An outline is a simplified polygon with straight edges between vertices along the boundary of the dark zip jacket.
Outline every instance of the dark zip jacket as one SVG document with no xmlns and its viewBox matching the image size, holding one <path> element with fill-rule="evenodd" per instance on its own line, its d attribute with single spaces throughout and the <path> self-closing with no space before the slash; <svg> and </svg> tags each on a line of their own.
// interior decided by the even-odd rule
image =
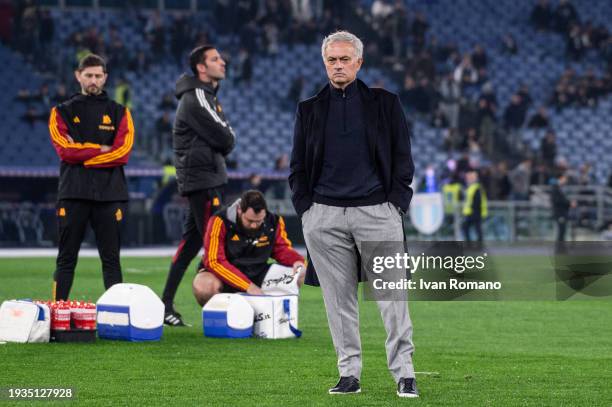
<svg viewBox="0 0 612 407">
<path fill-rule="evenodd" d="M 184 75 L 177 80 L 175 94 L 179 102 L 177 109 L 173 130 L 173 144 L 175 155 L 175 162 L 177 181 L 179 191 L 183 196 L 196 191 L 222 186 L 227 183 L 227 175 L 225 158 L 233 149 L 235 142 L 235 135 L 224 114 L 216 95 L 218 89 L 192 76 Z"/>
<path fill-rule="evenodd" d="M 358 92 L 363 104 L 363 118 L 371 163 L 373 163 L 383 188 L 385 200 L 393 204 L 404 212 L 408 210 L 412 195 L 411 184 L 414 172 L 411 150 L 410 131 L 397 95 L 380 88 L 370 88 L 360 80 L 356 80 Z M 292 200 L 296 211 L 300 217 L 312 204 L 314 196 L 314 189 L 320 177 L 324 160 L 325 130 L 330 101 L 330 85 L 326 85 L 316 96 L 299 103 L 295 121 L 293 145 L 291 157 L 289 181 L 292 192 Z M 356 160 L 354 166 L 369 165 L 369 163 L 361 163 Z"/>
</svg>

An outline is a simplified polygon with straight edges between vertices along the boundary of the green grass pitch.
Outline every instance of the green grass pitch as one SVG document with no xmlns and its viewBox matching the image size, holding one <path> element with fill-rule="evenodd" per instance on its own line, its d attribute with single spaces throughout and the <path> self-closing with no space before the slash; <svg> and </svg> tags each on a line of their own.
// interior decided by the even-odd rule
<svg viewBox="0 0 612 407">
<path fill-rule="evenodd" d="M 362 394 L 330 397 L 326 392 L 337 380 L 336 362 L 319 289 L 308 287 L 303 290 L 300 300 L 299 326 L 305 332 L 301 339 L 271 341 L 254 339 L 230 340 L 205 338 L 202 333 L 201 312 L 191 295 L 192 266 L 188 271 L 177 296 L 176 305 L 193 328 L 165 328 L 162 341 L 153 343 L 133 343 L 98 340 L 95 344 L 0 344 L 0 387 L 71 387 L 76 389 L 78 403 L 86 405 L 104 405 L 309 406 L 313 405 L 358 406 L 420 405 L 425 406 L 612 406 L 612 303 L 603 301 L 543 302 L 411 302 L 410 309 L 414 325 L 415 365 L 418 372 L 439 372 L 434 375 L 417 374 L 421 399 L 399 399 L 395 394 L 395 384 L 387 370 L 384 346 L 385 335 L 375 302 L 361 303 L 361 332 L 363 351 Z M 19 297 L 50 298 L 54 258 L 34 259 L 0 259 L 0 300 Z M 160 295 L 170 258 L 123 258 L 124 281 L 148 285 Z M 95 301 L 103 292 L 99 261 L 95 259 L 80 259 L 71 297 Z M 20 406 L 38 402 L 15 402 Z"/>
</svg>

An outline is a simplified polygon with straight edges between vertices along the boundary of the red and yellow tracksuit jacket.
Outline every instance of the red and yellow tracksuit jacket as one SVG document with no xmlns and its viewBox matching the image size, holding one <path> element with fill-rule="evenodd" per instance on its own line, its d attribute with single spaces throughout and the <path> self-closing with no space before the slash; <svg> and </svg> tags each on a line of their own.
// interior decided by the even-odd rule
<svg viewBox="0 0 612 407">
<path fill-rule="evenodd" d="M 53 108 L 50 113 L 49 126 L 51 141 L 61 161 L 58 199 L 82 199 L 96 201 L 128 201 L 128 190 L 123 167 L 128 161 L 134 142 L 134 126 L 130 112 L 127 108 L 109 99 L 106 93 L 94 96 L 78 94 L 73 96 L 68 100 Z M 102 144 L 111 146 L 111 150 L 103 153 L 101 149 Z"/>
<path fill-rule="evenodd" d="M 204 258 L 204 265 L 207 271 L 212 272 L 225 283 L 239 290 L 245 291 L 253 281 L 260 284 L 269 267 L 268 259 L 272 258 L 282 265 L 291 267 L 296 261 L 304 261 L 303 257 L 293 248 L 286 232 L 284 218 L 268 212 L 263 224 L 258 233 L 252 236 L 246 234 L 236 223 L 236 210 L 238 201 L 228 208 L 223 210 L 209 220 L 204 240 L 205 253 Z"/>
</svg>

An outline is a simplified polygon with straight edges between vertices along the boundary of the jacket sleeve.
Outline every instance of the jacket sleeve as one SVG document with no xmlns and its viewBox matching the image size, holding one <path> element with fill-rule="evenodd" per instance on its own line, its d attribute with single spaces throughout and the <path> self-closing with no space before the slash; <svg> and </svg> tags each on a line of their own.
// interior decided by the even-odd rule
<svg viewBox="0 0 612 407">
<path fill-rule="evenodd" d="M 207 99 L 205 93 L 202 89 L 197 88 L 192 92 L 185 93 L 184 98 L 186 117 L 181 118 L 196 132 L 199 138 L 203 140 L 215 150 L 226 156 L 233 150 L 235 143 L 235 134 L 228 122 L 223 120 L 218 114 L 215 109 Z"/>
<path fill-rule="evenodd" d="M 239 269 L 234 266 L 227 260 L 225 252 L 225 241 L 226 229 L 223 220 L 218 216 L 213 216 L 208 223 L 204 241 L 204 248 L 205 252 L 204 259 L 204 265 L 206 269 L 214 274 L 224 282 L 239 290 L 246 291 L 251 282 Z"/>
<path fill-rule="evenodd" d="M 393 100 L 391 123 L 392 123 L 393 139 L 392 149 L 393 153 L 392 162 L 392 179 L 391 190 L 389 194 L 389 201 L 398 207 L 404 212 L 407 212 L 412 196 L 413 192 L 410 186 L 412 182 L 414 173 L 414 165 L 411 152 L 411 137 L 409 127 L 398 97 L 396 95 Z"/>
<path fill-rule="evenodd" d="M 118 125 L 111 150 L 101 154 L 84 162 L 85 166 L 90 168 L 94 167 L 99 168 L 115 167 L 127 164 L 134 142 L 134 124 L 129 110 L 126 106 L 123 116 Z"/>
<path fill-rule="evenodd" d="M 274 259 L 279 263 L 285 266 L 292 266 L 297 261 L 304 261 L 304 258 L 293 248 L 290 240 L 288 239 L 284 220 L 281 215 L 279 216 L 276 231 L 274 244 L 272 254 L 272 258 Z"/>
<path fill-rule="evenodd" d="M 49 121 L 49 128 L 51 141 L 60 159 L 65 162 L 71 164 L 80 164 L 100 154 L 101 145 L 93 143 L 77 143 L 70 141 L 70 137 L 67 125 L 56 107 L 51 110 Z"/>
<path fill-rule="evenodd" d="M 306 161 L 306 136 L 303 131 L 302 122 L 301 105 L 298 105 L 295 120 L 294 129 L 293 146 L 291 154 L 290 165 L 289 183 L 292 193 L 292 201 L 297 214 L 301 218 L 304 212 L 308 210 L 312 204 L 312 197 L 309 191 L 309 184 L 307 176 Z"/>
</svg>

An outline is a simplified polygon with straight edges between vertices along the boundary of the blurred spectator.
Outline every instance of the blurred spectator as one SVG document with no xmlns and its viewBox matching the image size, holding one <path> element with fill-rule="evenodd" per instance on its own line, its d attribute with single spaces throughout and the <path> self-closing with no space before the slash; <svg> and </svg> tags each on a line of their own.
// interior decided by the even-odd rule
<svg viewBox="0 0 612 407">
<path fill-rule="evenodd" d="M 514 130 L 519 129 L 522 127 L 525 120 L 526 113 L 526 109 L 522 103 L 522 97 L 516 92 L 511 98 L 510 104 L 506 108 L 504 112 L 504 125 L 507 129 Z"/>
<path fill-rule="evenodd" d="M 34 127 L 36 121 L 48 122 L 49 112 L 41 112 L 31 105 L 21 117 L 22 120 L 27 123 L 32 127 Z"/>
<path fill-rule="evenodd" d="M 425 42 L 426 35 L 429 28 L 429 24 L 425 16 L 422 12 L 416 12 L 413 20 L 411 29 L 413 45 L 413 52 L 419 52 L 423 49 Z"/>
<path fill-rule="evenodd" d="M 155 126 L 155 135 L 151 140 L 151 145 L 149 146 L 149 150 L 153 157 L 157 159 L 160 162 L 164 162 L 172 159 L 173 155 L 172 144 L 172 124 L 169 112 L 165 111 L 156 121 Z"/>
<path fill-rule="evenodd" d="M 51 54 L 52 50 L 51 44 L 53 43 L 55 35 L 55 24 L 51 12 L 47 9 L 40 11 L 38 25 L 38 29 L 40 48 L 41 53 L 45 58 L 40 58 L 40 62 L 44 65 L 42 69 L 44 70 L 48 70 L 52 69 L 51 62 L 53 59 Z"/>
<path fill-rule="evenodd" d="M 509 34 L 505 34 L 502 38 L 502 52 L 513 55 L 516 55 L 518 52 L 518 46 L 516 42 L 516 41 L 512 35 L 508 33 Z"/>
<path fill-rule="evenodd" d="M 588 162 L 587 162 L 580 165 L 578 175 L 578 184 L 581 185 L 585 186 L 590 185 L 595 183 L 594 180 L 594 176 L 592 172 L 592 165 Z"/>
<path fill-rule="evenodd" d="M 236 83 L 245 82 L 246 84 L 250 84 L 253 74 L 253 66 L 251 56 L 246 48 L 242 47 L 238 53 L 236 70 L 237 72 Z"/>
<path fill-rule="evenodd" d="M 260 36 L 257 25 L 255 21 L 250 21 L 249 23 L 241 27 L 239 33 L 239 39 L 240 43 L 248 52 L 252 54 L 256 52 L 258 47 L 258 40 Z"/>
<path fill-rule="evenodd" d="M 491 183 L 490 194 L 491 200 L 504 200 L 508 199 L 511 190 L 511 186 L 510 181 L 508 175 L 508 166 L 506 161 L 500 161 L 496 166 L 494 170 L 491 175 Z"/>
<path fill-rule="evenodd" d="M 554 25 L 556 30 L 561 33 L 567 33 L 573 23 L 578 22 L 579 18 L 575 8 L 572 3 L 568 0 L 559 0 L 559 3 L 554 13 Z"/>
<path fill-rule="evenodd" d="M 390 0 L 374 0 L 371 7 L 371 13 L 376 22 L 380 22 L 386 19 L 393 11 L 393 6 Z"/>
<path fill-rule="evenodd" d="M 551 192 L 551 204 L 553 211 L 553 218 L 557 225 L 557 234 L 556 241 L 561 242 L 565 241 L 566 227 L 569 216 L 569 211 L 571 207 L 576 207 L 576 201 L 570 201 L 565 194 L 562 188 L 567 184 L 568 179 L 565 174 L 561 174 L 553 184 Z"/>
<path fill-rule="evenodd" d="M 163 59 L 166 54 L 166 30 L 163 19 L 158 11 L 153 11 L 150 15 L 145 27 L 145 33 L 151 49 L 156 60 L 157 59 Z"/>
<path fill-rule="evenodd" d="M 184 62 L 183 59 L 186 49 L 192 41 L 191 34 L 191 26 L 184 15 L 177 15 L 174 19 L 172 26 L 171 39 L 171 51 L 176 63 L 177 67 L 182 67 Z"/>
<path fill-rule="evenodd" d="M 104 54 L 104 40 L 100 35 L 97 27 L 93 26 L 87 29 L 82 37 L 82 46 L 86 49 L 95 54 Z"/>
<path fill-rule="evenodd" d="M 459 130 L 451 127 L 451 128 L 445 130 L 443 138 L 443 146 L 446 151 L 453 151 L 461 149 L 462 145 L 462 141 L 460 137 Z"/>
<path fill-rule="evenodd" d="M 49 86 L 46 82 L 39 87 L 38 91 L 31 91 L 28 89 L 23 89 L 19 90 L 16 99 L 29 105 L 34 104 L 42 105 L 41 106 L 44 110 L 52 108 L 51 107 L 52 98 L 49 90 Z"/>
<path fill-rule="evenodd" d="M 520 85 L 519 89 L 517 93 L 521 98 L 521 103 L 522 107 L 526 110 L 530 107 L 533 102 L 533 100 L 529 90 L 529 87 L 525 84 L 520 84 Z"/>
<path fill-rule="evenodd" d="M 434 105 L 436 101 L 436 94 L 435 90 L 430 82 L 426 77 L 422 77 L 419 81 L 417 85 L 414 90 L 414 103 L 413 107 L 420 113 L 425 114 L 431 113 Z"/>
<path fill-rule="evenodd" d="M 253 173 L 243 182 L 242 187 L 242 191 L 251 190 L 251 189 L 256 190 L 262 190 L 262 182 L 263 180 L 260 174 Z"/>
<path fill-rule="evenodd" d="M 303 89 L 304 83 L 304 79 L 301 75 L 296 77 L 295 77 L 291 83 L 290 87 L 287 94 L 285 98 L 285 103 L 287 110 L 295 111 L 296 107 L 300 100 Z"/>
<path fill-rule="evenodd" d="M 110 27 L 108 53 L 109 64 L 112 64 L 113 68 L 113 73 L 119 76 L 124 76 L 129 67 L 130 55 L 118 30 L 116 27 Z"/>
<path fill-rule="evenodd" d="M 414 79 L 410 74 L 406 74 L 404 78 L 404 84 L 403 88 L 399 91 L 399 97 L 402 103 L 407 109 L 412 110 L 415 108 L 416 102 L 416 83 Z"/>
<path fill-rule="evenodd" d="M 463 57 L 459 65 L 455 69 L 453 73 L 453 77 L 456 82 L 465 85 L 474 84 L 478 82 L 478 72 L 474 67 L 472 63 L 470 55 L 466 53 Z"/>
<path fill-rule="evenodd" d="M 529 192 L 531 177 L 531 171 L 532 163 L 530 159 L 526 159 L 514 168 L 509 174 L 509 179 L 511 186 L 511 200 L 529 200 Z"/>
<path fill-rule="evenodd" d="M 528 124 L 528 128 L 546 128 L 550 126 L 550 122 L 548 113 L 545 107 L 541 106 L 543 107 L 538 108 L 537 112 L 529 119 Z"/>
<path fill-rule="evenodd" d="M 452 74 L 447 74 L 440 82 L 438 90 L 441 99 L 440 102 L 440 110 L 445 117 L 450 127 L 454 128 L 458 126 L 459 118 L 459 104 L 461 96 L 461 89 L 458 83 L 453 80 Z"/>
<path fill-rule="evenodd" d="M 133 60 L 130 63 L 130 69 L 136 73 L 141 74 L 148 72 L 151 65 L 151 61 L 147 54 L 143 50 L 139 50 Z"/>
<path fill-rule="evenodd" d="M 531 185 L 545 185 L 549 184 L 549 182 L 551 171 L 549 167 L 543 163 L 538 163 L 532 171 L 530 182 Z"/>
<path fill-rule="evenodd" d="M 584 54 L 585 48 L 584 40 L 582 31 L 579 25 L 573 24 L 570 29 L 569 34 L 567 37 L 566 48 L 568 56 L 574 60 L 578 61 L 582 58 Z"/>
<path fill-rule="evenodd" d="M 440 108 L 438 108 L 432 115 L 431 120 L 430 122 L 433 127 L 438 128 L 447 128 L 449 125 L 448 121 L 445 114 L 444 114 Z"/>
<path fill-rule="evenodd" d="M 162 97 L 162 99 L 159 105 L 159 108 L 163 110 L 174 110 L 176 106 L 176 100 L 174 94 L 171 92 L 166 92 Z"/>
<path fill-rule="evenodd" d="M 475 69 L 479 71 L 486 68 L 488 64 L 488 58 L 486 53 L 482 45 L 476 45 L 472 54 L 471 57 L 472 64 Z"/>
<path fill-rule="evenodd" d="M 435 80 L 436 74 L 436 68 L 433 60 L 429 51 L 425 50 L 419 53 L 413 58 L 409 68 L 409 72 L 411 73 L 413 77 L 425 77 L 431 81 Z"/>
<path fill-rule="evenodd" d="M 548 0 L 538 0 L 537 4 L 536 4 L 532 10 L 530 18 L 531 23 L 535 26 L 536 29 L 543 31 L 550 29 L 552 24 L 553 18 L 553 12 Z"/>
<path fill-rule="evenodd" d="M 264 25 L 263 30 L 264 35 L 263 36 L 265 50 L 268 55 L 276 55 L 279 50 L 279 31 L 278 26 L 272 23 L 268 23 Z"/>
<path fill-rule="evenodd" d="M 478 121 L 477 125 L 480 135 L 480 142 L 485 151 L 489 154 L 492 153 L 493 147 L 493 134 L 495 130 L 496 116 L 497 107 L 492 98 L 493 95 L 488 93 L 488 87 L 487 92 L 483 92 L 478 101 L 477 119 Z"/>
<path fill-rule="evenodd" d="M 119 77 L 115 86 L 114 99 L 116 102 L 121 104 L 131 110 L 133 107 L 133 102 L 132 104 L 133 98 L 131 88 L 129 84 L 125 79 L 126 78 Z"/>
<path fill-rule="evenodd" d="M 287 171 L 289 168 L 289 158 L 288 154 L 284 153 L 282 154 L 276 158 L 274 167 L 275 171 Z"/>
<path fill-rule="evenodd" d="M 69 98 L 68 91 L 67 93 L 66 86 L 61 83 L 56 86 L 56 90 L 54 95 L 51 100 L 52 105 L 56 105 L 63 102 Z"/>
</svg>

